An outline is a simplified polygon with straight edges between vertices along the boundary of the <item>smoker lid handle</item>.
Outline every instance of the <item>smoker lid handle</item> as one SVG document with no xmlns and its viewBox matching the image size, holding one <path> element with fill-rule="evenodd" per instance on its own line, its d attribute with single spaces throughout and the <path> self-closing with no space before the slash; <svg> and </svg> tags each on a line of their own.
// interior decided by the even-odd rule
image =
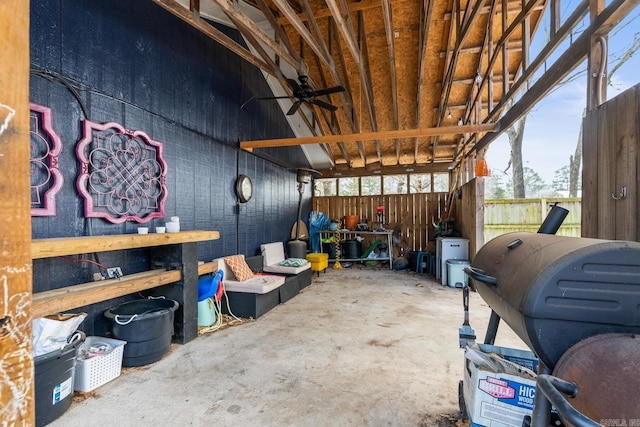
<svg viewBox="0 0 640 427">
<path fill-rule="evenodd" d="M 464 272 L 470 277 L 475 280 L 482 282 L 489 285 L 496 286 L 499 284 L 496 278 L 488 275 L 482 270 L 474 267 L 469 266 L 464 268 Z"/>
</svg>

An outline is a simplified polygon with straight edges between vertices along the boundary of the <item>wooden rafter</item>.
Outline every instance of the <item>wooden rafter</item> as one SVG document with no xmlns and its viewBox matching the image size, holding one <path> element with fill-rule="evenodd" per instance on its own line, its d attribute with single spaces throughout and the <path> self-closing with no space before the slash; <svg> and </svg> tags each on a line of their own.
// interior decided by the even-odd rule
<svg viewBox="0 0 640 427">
<path fill-rule="evenodd" d="M 237 28 L 242 32 L 249 32 L 253 34 L 255 38 L 264 44 L 277 55 L 291 65 L 297 70 L 302 70 L 302 65 L 299 58 L 292 57 L 287 50 L 282 45 L 275 42 L 273 38 L 264 32 L 265 31 L 239 9 L 235 7 L 230 0 L 211 0 L 220 7 L 221 10 L 231 18 L 233 16 L 233 21 Z"/>
<path fill-rule="evenodd" d="M 276 41 L 281 41 L 285 46 L 290 55 L 294 57 L 299 58 L 289 39 L 286 34 L 282 28 L 278 23 L 273 13 L 264 0 L 255 0 L 257 5 L 263 14 L 267 19 L 276 36 Z"/>
<path fill-rule="evenodd" d="M 416 128 L 420 128 L 422 125 L 421 119 L 423 91 L 426 84 L 425 79 L 426 61 L 427 57 L 426 53 L 428 40 L 431 26 L 434 0 L 422 0 L 420 6 L 420 34 L 418 54 L 418 75 L 416 99 L 416 121 Z M 414 158 L 417 159 L 419 151 L 419 138 L 414 138 Z M 400 143 L 396 140 L 396 158 L 399 164 L 400 150 Z"/>
<path fill-rule="evenodd" d="M 359 121 L 357 119 L 353 101 L 351 98 L 351 86 L 346 66 L 344 55 L 342 53 L 340 39 L 337 35 L 337 29 L 335 21 L 332 17 L 328 17 L 328 22 L 329 48 L 331 53 L 332 46 L 335 44 L 337 48 L 337 54 L 342 70 L 344 70 L 344 86 L 347 90 L 342 93 L 343 98 L 345 115 L 351 127 L 352 132 L 360 132 Z"/>
<path fill-rule="evenodd" d="M 598 14 L 595 4 L 604 4 L 605 0 L 581 0 L 565 21 L 560 19 L 560 0 L 406 0 L 153 0 L 173 13 L 279 80 L 287 94 L 293 93 L 282 72 L 290 73 L 288 65 L 297 62 L 296 72 L 308 75 L 308 83 L 313 89 L 342 85 L 347 91 L 329 95 L 325 99 L 339 108 L 336 112 L 305 105 L 298 114 L 312 134 L 338 137 L 343 133 L 360 135 L 363 129 L 378 136 L 408 125 L 418 129 L 428 126 L 441 127 L 461 118 L 463 124 L 493 123 L 502 115 L 508 102 L 512 102 L 551 56 L 565 49 L 560 43 L 569 35 L 576 22 L 584 22 L 585 10 Z M 372 169 L 408 165 L 426 162 L 447 162 L 459 166 L 475 153 L 476 144 L 495 135 L 471 134 L 436 134 L 392 139 L 355 139 L 351 145 L 346 139 L 320 143 L 331 165 L 356 173 L 358 168 Z M 531 38 L 544 18 L 547 4 L 550 11 L 550 41 L 537 56 L 530 55 Z M 249 48 L 219 34 L 212 23 L 222 11 L 240 32 Z M 509 113 L 498 122 L 505 127 L 514 113 Z M 453 112 L 454 120 L 446 120 L 447 113 Z M 380 65 L 387 73 L 378 75 Z M 307 69 L 304 59 L 314 66 Z M 257 13 L 249 12 L 243 2 Z M 359 95 L 354 100 L 352 89 Z M 436 28 L 440 35 L 433 37 Z M 640 0 L 627 0 L 634 4 Z"/>
<path fill-rule="evenodd" d="M 356 13 L 359 11 L 365 11 L 371 9 L 379 8 L 381 5 L 380 0 L 362 0 L 362 1 L 353 3 L 349 3 L 348 8 L 349 13 Z M 330 9 L 326 8 L 314 12 L 315 19 L 319 19 L 328 17 L 332 16 Z M 304 21 L 308 19 L 308 15 L 306 13 L 302 13 L 297 16 L 300 20 Z M 286 25 L 290 23 L 285 19 L 283 18 L 278 21 L 281 25 Z M 413 0 L 396 0 L 395 3 L 400 3 L 410 1 L 415 1 Z"/>
<path fill-rule="evenodd" d="M 443 95 L 441 96 L 440 105 L 437 121 L 437 125 L 441 124 L 446 112 L 445 106 L 448 105 L 450 95 L 455 71 L 459 57 L 459 50 L 464 44 L 470 33 L 470 30 L 477 19 L 480 15 L 479 12 L 485 0 L 477 0 L 472 9 L 466 9 L 462 22 L 458 23 L 459 32 L 456 38 L 455 47 L 444 76 L 443 80 Z M 437 137 L 434 141 L 432 151 L 432 160 L 436 159 L 436 153 L 439 141 Z"/>
<path fill-rule="evenodd" d="M 240 148 L 247 150 L 258 148 L 277 147 L 324 143 L 334 143 L 341 142 L 348 143 L 362 141 L 369 141 L 377 139 L 384 140 L 398 138 L 406 138 L 425 137 L 439 135 L 457 135 L 465 133 L 490 132 L 494 132 L 499 129 L 496 125 L 490 124 L 483 124 L 481 125 L 453 126 L 391 131 L 369 132 L 356 134 L 293 138 L 248 141 L 240 141 Z"/>
<path fill-rule="evenodd" d="M 592 37 L 599 35 L 607 34 L 617 23 L 639 4 L 640 0 L 613 0 L 593 21 L 571 45 L 523 95 L 504 115 L 499 122 L 501 128 L 506 129 L 519 119 L 560 81 L 586 58 Z M 494 140 L 495 136 L 488 134 L 479 140 L 476 146 L 476 150 L 481 150 Z"/>
<path fill-rule="evenodd" d="M 275 70 L 262 60 L 254 55 L 241 45 L 204 20 L 199 17 L 199 14 L 195 14 L 191 11 L 184 8 L 181 4 L 174 0 L 152 0 L 157 4 L 209 37 L 227 48 L 248 62 L 270 74 L 274 74 Z"/>
<path fill-rule="evenodd" d="M 361 56 L 360 51 L 353 29 L 353 25 L 345 0 L 340 0 L 342 5 L 342 11 L 336 2 L 338 0 L 325 0 L 332 13 L 333 18 L 337 26 L 340 33 L 347 44 L 347 48 L 351 54 L 359 72 L 361 81 L 365 95 L 367 105 L 370 118 L 375 118 L 375 108 L 373 98 L 373 92 L 370 79 L 366 72 Z"/>
<path fill-rule="evenodd" d="M 584 16 L 588 11 L 589 0 L 583 0 L 565 22 L 551 38 L 549 41 L 518 79 L 511 85 L 509 92 L 506 93 L 495 107 L 491 109 L 484 121 L 489 122 L 495 120 L 501 112 L 504 107 L 513 99 L 514 99 L 523 86 L 545 62 L 551 55 L 571 33 L 571 32 L 581 21 Z M 490 55 L 490 59 L 489 63 L 491 68 L 492 59 L 496 57 Z"/>
<path fill-rule="evenodd" d="M 358 33 L 359 43 L 361 47 L 362 62 L 363 61 L 367 76 L 371 75 L 369 58 L 364 19 L 363 11 L 358 11 Z M 374 133 L 378 131 L 378 126 L 375 111 L 371 112 L 374 113 L 370 115 L 371 129 Z M 374 141 L 377 158 L 377 162 L 382 162 L 382 157 L 380 141 L 376 140 Z M 373 91 L 371 87 L 372 96 L 373 98 Z"/>
<path fill-rule="evenodd" d="M 277 6 L 280 11 L 289 21 L 296 31 L 319 58 L 329 69 L 334 69 L 335 67 L 333 60 L 319 42 L 315 39 L 301 20 L 299 19 L 297 14 L 285 0 L 272 0 L 275 5 Z"/>
</svg>

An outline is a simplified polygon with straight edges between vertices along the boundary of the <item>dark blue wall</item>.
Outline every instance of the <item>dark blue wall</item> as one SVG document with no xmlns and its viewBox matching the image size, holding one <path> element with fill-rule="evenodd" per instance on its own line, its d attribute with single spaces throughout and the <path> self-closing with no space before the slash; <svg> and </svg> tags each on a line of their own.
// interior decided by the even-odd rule
<svg viewBox="0 0 640 427">
<path fill-rule="evenodd" d="M 74 147 L 81 137 L 82 120 L 87 118 L 95 122 L 115 121 L 128 129 L 145 131 L 152 139 L 163 142 L 168 166 L 166 216 L 180 216 L 182 229 L 220 230 L 220 240 L 198 244 L 199 259 L 205 260 L 236 253 L 254 256 L 261 243 L 287 240 L 296 217 L 298 196 L 294 173 L 281 166 L 309 167 L 300 147 L 278 149 L 276 164 L 237 149 L 240 140 L 293 136 L 282 112 L 273 102 L 254 102 L 240 110 L 241 105 L 252 96 L 270 94 L 269 89 L 260 71 L 148 0 L 113 0 L 108 2 L 73 0 L 31 0 L 31 65 L 33 70 L 53 72 L 50 79 L 36 73 L 32 74 L 30 100 L 53 109 L 53 125 L 65 145 L 58 162 L 66 183 L 56 199 L 57 213 L 56 217 L 33 217 L 33 238 L 132 233 L 136 231 L 137 223 L 113 224 L 100 219 L 85 219 L 83 202 L 75 187 L 78 170 Z M 47 259 L 34 262 L 34 292 L 87 281 L 96 270 L 92 265 L 57 259 Z M 121 267 L 126 274 L 148 269 L 145 250 L 99 253 L 100 263 Z M 249 175 L 254 183 L 254 197 L 246 204 L 238 205 L 233 191 L 237 174 Z M 241 40 L 236 30 L 219 26 L 230 38 Z M 310 195 L 307 190 L 303 212 L 309 212 Z M 76 87 L 79 99 L 65 86 L 64 81 Z M 150 228 L 165 223 L 163 219 L 151 221 Z M 96 313 L 113 302 L 90 308 Z"/>
</svg>

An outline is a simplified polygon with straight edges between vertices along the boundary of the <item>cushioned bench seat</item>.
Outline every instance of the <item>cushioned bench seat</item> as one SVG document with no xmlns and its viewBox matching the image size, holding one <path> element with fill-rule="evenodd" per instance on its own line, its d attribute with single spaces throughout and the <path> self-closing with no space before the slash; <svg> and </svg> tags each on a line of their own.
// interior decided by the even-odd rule
<svg viewBox="0 0 640 427">
<path fill-rule="evenodd" d="M 299 290 L 304 288 L 311 284 L 312 277 L 311 264 L 305 259 L 292 259 L 294 258 L 285 259 L 284 246 L 282 242 L 275 242 L 261 245 L 262 263 L 262 270 L 269 273 L 282 274 L 287 275 L 285 286 L 281 287 L 280 295 L 281 299 L 280 303 L 284 302 L 298 294 Z"/>
<path fill-rule="evenodd" d="M 257 275 L 240 282 L 222 257 L 214 260 L 218 262 L 218 268 L 224 272 L 223 284 L 229 301 L 229 309 L 223 301 L 222 307 L 223 313 L 230 314 L 228 309 L 235 315 L 239 317 L 252 317 L 256 319 L 279 304 L 279 289 L 285 282 L 285 278 L 277 275 Z"/>
</svg>

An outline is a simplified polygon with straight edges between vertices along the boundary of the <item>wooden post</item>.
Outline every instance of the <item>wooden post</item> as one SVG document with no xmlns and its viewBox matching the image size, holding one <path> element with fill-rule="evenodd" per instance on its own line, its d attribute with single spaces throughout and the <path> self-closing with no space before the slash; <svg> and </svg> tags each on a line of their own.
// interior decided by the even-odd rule
<svg viewBox="0 0 640 427">
<path fill-rule="evenodd" d="M 607 73 L 607 55 L 608 35 L 591 36 L 588 55 L 587 82 L 587 110 L 589 111 L 606 101 Z M 590 9 L 590 18 L 592 23 L 602 11 L 605 6 L 605 0 L 590 0 L 589 11 Z"/>
<path fill-rule="evenodd" d="M 30 307 L 32 286 L 30 249 L 31 231 L 29 173 L 29 17 L 29 1 L 17 0 L 0 1 L 0 81 L 2 85 L 0 92 L 0 341 L 0 425 L 34 425 L 34 403 L 31 311 Z"/>
</svg>

